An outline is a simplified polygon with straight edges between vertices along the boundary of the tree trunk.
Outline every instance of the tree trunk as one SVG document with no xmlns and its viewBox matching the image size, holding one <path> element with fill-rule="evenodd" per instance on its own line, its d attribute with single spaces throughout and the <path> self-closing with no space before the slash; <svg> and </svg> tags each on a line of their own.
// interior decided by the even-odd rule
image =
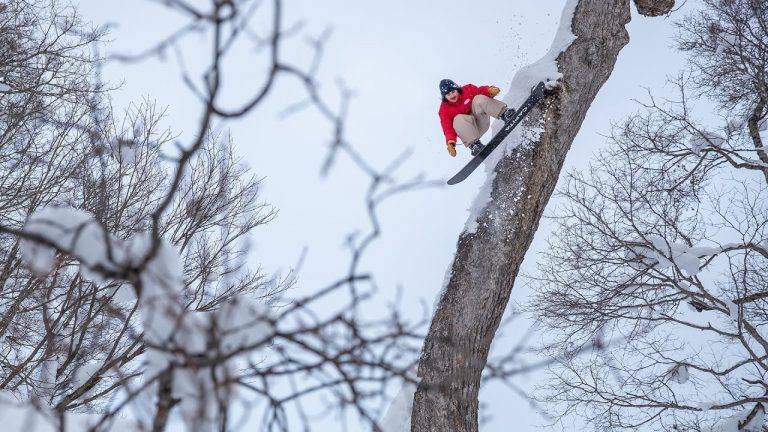
<svg viewBox="0 0 768 432">
<path fill-rule="evenodd" d="M 558 58 L 559 69 L 563 76 L 563 89 L 550 96 L 530 113 L 526 122 L 544 125 L 544 130 L 535 142 L 523 143 L 497 164 L 491 191 L 491 200 L 478 219 L 479 228 L 473 233 L 464 233 L 460 236 L 449 282 L 439 301 L 423 349 L 418 370 L 421 381 L 415 396 L 412 414 L 411 430 L 415 432 L 478 431 L 478 396 L 481 373 L 486 364 L 490 346 L 508 302 L 515 278 L 536 230 L 541 216 L 557 182 L 567 152 L 594 98 L 613 70 L 619 52 L 630 40 L 624 26 L 630 21 L 630 0 L 579 0 L 570 28 L 577 38 Z"/>
</svg>

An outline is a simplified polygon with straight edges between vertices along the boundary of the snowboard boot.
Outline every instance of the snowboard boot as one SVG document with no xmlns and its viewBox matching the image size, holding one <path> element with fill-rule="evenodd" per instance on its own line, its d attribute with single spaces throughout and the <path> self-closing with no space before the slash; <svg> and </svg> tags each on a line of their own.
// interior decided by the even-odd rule
<svg viewBox="0 0 768 432">
<path fill-rule="evenodd" d="M 479 139 L 478 139 L 469 144 L 468 148 L 469 147 L 471 151 L 471 155 L 474 156 L 478 155 L 483 149 L 486 146 L 481 143 Z"/>
<path fill-rule="evenodd" d="M 506 107 L 505 107 L 503 111 L 499 114 L 498 119 L 502 120 L 504 123 L 508 123 L 515 116 L 516 110 L 512 108 Z"/>
</svg>

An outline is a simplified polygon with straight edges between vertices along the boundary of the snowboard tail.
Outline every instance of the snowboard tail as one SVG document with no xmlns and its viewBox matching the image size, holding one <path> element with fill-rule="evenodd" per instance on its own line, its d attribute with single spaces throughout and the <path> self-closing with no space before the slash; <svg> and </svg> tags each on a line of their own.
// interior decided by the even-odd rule
<svg viewBox="0 0 768 432">
<path fill-rule="evenodd" d="M 544 96 L 545 92 L 545 83 L 539 82 L 533 89 L 530 96 L 526 100 L 518 109 L 514 115 L 477 155 L 472 158 L 459 172 L 448 180 L 447 185 L 453 185 L 459 183 L 468 177 L 484 160 L 511 132 L 526 116 Z"/>
</svg>

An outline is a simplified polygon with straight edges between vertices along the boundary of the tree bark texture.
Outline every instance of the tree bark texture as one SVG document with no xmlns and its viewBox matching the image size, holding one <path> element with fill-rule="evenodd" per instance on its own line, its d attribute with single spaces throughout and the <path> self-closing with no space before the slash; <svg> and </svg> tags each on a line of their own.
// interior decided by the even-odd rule
<svg viewBox="0 0 768 432">
<path fill-rule="evenodd" d="M 421 381 L 415 396 L 412 414 L 411 432 L 473 432 L 478 430 L 478 397 L 481 374 L 486 364 L 491 343 L 508 303 L 513 285 L 526 252 L 532 240 L 542 214 L 556 184 L 567 153 L 594 98 L 613 70 L 619 51 L 628 43 L 629 37 L 625 27 L 630 20 L 630 0 L 580 0 L 572 20 L 571 31 L 577 38 L 558 58 L 558 67 L 563 76 L 561 89 L 549 96 L 527 116 L 526 124 L 541 124 L 544 130 L 534 142 L 524 142 L 497 164 L 491 192 L 491 200 L 478 219 L 479 228 L 473 233 L 464 233 L 460 236 L 449 282 L 438 303 L 423 349 L 418 370 Z"/>
<path fill-rule="evenodd" d="M 675 5 L 675 0 L 635 0 L 635 2 L 638 12 L 643 15 L 653 17 L 663 15 L 669 13 Z"/>
</svg>

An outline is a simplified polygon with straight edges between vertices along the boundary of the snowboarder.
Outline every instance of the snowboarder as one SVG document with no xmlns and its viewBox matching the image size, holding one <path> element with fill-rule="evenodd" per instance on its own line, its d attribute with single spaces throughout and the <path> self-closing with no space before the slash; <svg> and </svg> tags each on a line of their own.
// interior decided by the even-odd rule
<svg viewBox="0 0 768 432">
<path fill-rule="evenodd" d="M 447 141 L 447 150 L 452 157 L 456 157 L 456 143 L 457 137 L 461 139 L 462 143 L 471 150 L 471 154 L 475 157 L 485 146 L 480 142 L 480 138 L 490 127 L 490 115 L 507 123 L 514 116 L 515 110 L 507 107 L 505 103 L 494 99 L 501 89 L 494 86 L 476 86 L 470 83 L 460 87 L 453 81 L 449 79 L 442 79 L 439 85 L 442 101 L 439 110 L 440 121 Z"/>
</svg>

